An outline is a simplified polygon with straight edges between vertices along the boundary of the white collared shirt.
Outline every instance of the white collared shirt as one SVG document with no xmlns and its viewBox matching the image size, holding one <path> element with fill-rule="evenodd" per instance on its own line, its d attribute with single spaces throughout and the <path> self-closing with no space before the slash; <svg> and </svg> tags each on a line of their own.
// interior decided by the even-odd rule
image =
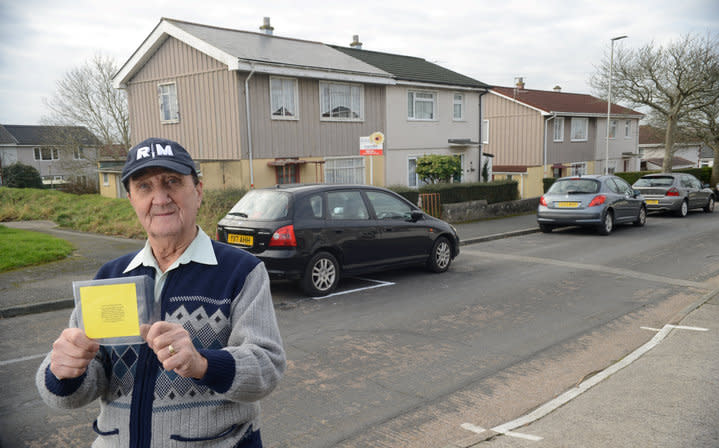
<svg viewBox="0 0 719 448">
<path fill-rule="evenodd" d="M 157 261 L 152 252 L 152 249 L 148 240 L 143 248 L 130 262 L 123 272 L 126 273 L 142 265 L 153 268 L 156 270 L 154 292 L 156 301 L 159 301 L 163 286 L 166 281 L 169 272 L 183 264 L 189 263 L 192 261 L 203 264 L 210 265 L 217 265 L 218 263 L 209 236 L 197 225 L 198 233 L 191 243 L 185 250 L 170 266 L 165 272 L 162 272 Z"/>
</svg>

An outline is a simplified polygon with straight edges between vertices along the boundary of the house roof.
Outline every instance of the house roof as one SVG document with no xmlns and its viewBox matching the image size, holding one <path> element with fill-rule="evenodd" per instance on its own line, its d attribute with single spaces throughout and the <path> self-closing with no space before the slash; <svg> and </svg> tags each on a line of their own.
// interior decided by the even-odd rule
<svg viewBox="0 0 719 448">
<path fill-rule="evenodd" d="M 515 88 L 511 87 L 495 87 L 490 90 L 497 94 L 538 109 L 544 114 L 595 116 L 607 116 L 607 102 L 587 94 L 583 94 Z M 615 104 L 611 105 L 611 114 L 616 116 L 636 118 L 644 117 L 642 113 Z"/>
<path fill-rule="evenodd" d="M 390 74 L 374 66 L 361 61 L 322 43 L 212 26 L 166 18 L 162 18 L 156 27 L 113 78 L 115 87 L 123 87 L 169 37 L 173 37 L 227 65 L 228 70 L 255 71 L 263 73 L 291 76 L 299 76 L 372 83 L 388 84 L 393 82 Z"/>
<path fill-rule="evenodd" d="M 101 144 L 97 137 L 86 128 L 81 126 L 49 126 L 27 125 L 0 125 L 0 144 L 5 145 L 27 146 L 36 145 L 60 145 L 65 144 L 71 139 L 85 145 L 92 146 L 96 146 Z"/>
<path fill-rule="evenodd" d="M 665 129 L 663 129 L 648 125 L 640 125 L 639 130 L 639 145 L 651 145 L 664 146 L 665 140 Z M 690 139 L 680 134 L 676 134 L 675 139 L 675 145 L 692 146 L 699 146 L 703 144 L 697 139 Z"/>
<path fill-rule="evenodd" d="M 363 61 L 391 74 L 398 80 L 412 82 L 416 82 L 486 89 L 490 86 L 482 82 L 427 61 L 421 58 L 352 48 L 334 46 L 330 47 Z"/>
</svg>

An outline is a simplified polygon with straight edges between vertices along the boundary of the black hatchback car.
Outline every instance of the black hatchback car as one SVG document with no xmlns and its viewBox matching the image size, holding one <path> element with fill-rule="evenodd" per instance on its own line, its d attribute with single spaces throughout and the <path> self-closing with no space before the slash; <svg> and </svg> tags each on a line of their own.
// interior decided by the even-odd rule
<svg viewBox="0 0 719 448">
<path fill-rule="evenodd" d="M 217 225 L 217 240 L 241 247 L 254 254 L 264 262 L 272 279 L 299 280 L 304 291 L 313 296 L 330 294 L 336 287 L 341 276 L 409 265 L 426 265 L 432 272 L 445 272 L 459 252 L 459 238 L 453 226 L 429 215 L 401 196 L 384 188 L 360 185 L 296 185 L 250 190 Z"/>
</svg>

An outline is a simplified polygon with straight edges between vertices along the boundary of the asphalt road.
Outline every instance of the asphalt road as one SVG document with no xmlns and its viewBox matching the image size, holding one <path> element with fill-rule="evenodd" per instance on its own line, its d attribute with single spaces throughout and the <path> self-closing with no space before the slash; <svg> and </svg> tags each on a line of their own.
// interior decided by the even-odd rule
<svg viewBox="0 0 719 448">
<path fill-rule="evenodd" d="M 519 417 L 627 355 L 654 335 L 641 327 L 660 327 L 677 313 L 719 285 L 719 259 L 715 242 L 719 223 L 716 214 L 692 213 L 687 219 L 651 216 L 645 228 L 621 227 L 606 238 L 580 228 L 528 235 L 465 246 L 449 272 L 436 276 L 417 269 L 386 272 L 345 282 L 342 288 L 359 290 L 318 300 L 302 297 L 291 284 L 275 284 L 272 291 L 289 361 L 287 374 L 277 391 L 263 402 L 263 437 L 268 447 L 444 447 L 471 436 L 462 425 L 470 421 L 487 429 Z M 88 446 L 93 437 L 89 427 L 96 414 L 96 406 L 74 411 L 48 410 L 36 395 L 32 378 L 41 356 L 66 323 L 69 309 L 0 320 L 0 374 L 4 378 L 0 408 L 0 442 L 3 447 L 27 446 L 36 447 Z"/>
</svg>

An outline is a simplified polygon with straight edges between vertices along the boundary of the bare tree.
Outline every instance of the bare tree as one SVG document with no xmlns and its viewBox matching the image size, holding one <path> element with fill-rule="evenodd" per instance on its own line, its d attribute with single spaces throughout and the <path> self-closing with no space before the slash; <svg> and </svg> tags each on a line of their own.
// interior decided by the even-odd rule
<svg viewBox="0 0 719 448">
<path fill-rule="evenodd" d="M 656 46 L 653 42 L 636 50 L 626 50 L 619 48 L 615 55 L 612 80 L 612 91 L 617 100 L 629 103 L 634 107 L 646 106 L 651 109 L 652 115 L 665 124 L 665 153 L 663 163 L 663 170 L 669 173 L 672 169 L 672 158 L 678 123 L 691 114 L 719 101 L 719 43 L 716 36 L 708 35 L 704 37 L 689 34 L 664 46 Z M 610 61 L 606 57 L 590 80 L 591 84 L 600 96 L 606 96 L 610 72 Z"/>
<path fill-rule="evenodd" d="M 689 135 L 699 139 L 713 151 L 713 163 L 711 179 L 711 185 L 716 188 L 719 183 L 719 103 L 715 102 L 695 111 L 687 116 L 680 125 L 682 130 Z"/>
<path fill-rule="evenodd" d="M 125 148 L 130 148 L 130 136 L 128 110 L 126 94 L 123 90 L 115 89 L 112 84 L 112 78 L 118 69 L 114 61 L 97 54 L 93 59 L 81 66 L 66 73 L 63 79 L 57 82 L 57 89 L 53 97 L 44 101 L 50 112 L 49 116 L 44 117 L 43 121 L 49 124 L 69 126 L 84 126 L 100 139 L 103 145 L 122 144 Z"/>
</svg>

